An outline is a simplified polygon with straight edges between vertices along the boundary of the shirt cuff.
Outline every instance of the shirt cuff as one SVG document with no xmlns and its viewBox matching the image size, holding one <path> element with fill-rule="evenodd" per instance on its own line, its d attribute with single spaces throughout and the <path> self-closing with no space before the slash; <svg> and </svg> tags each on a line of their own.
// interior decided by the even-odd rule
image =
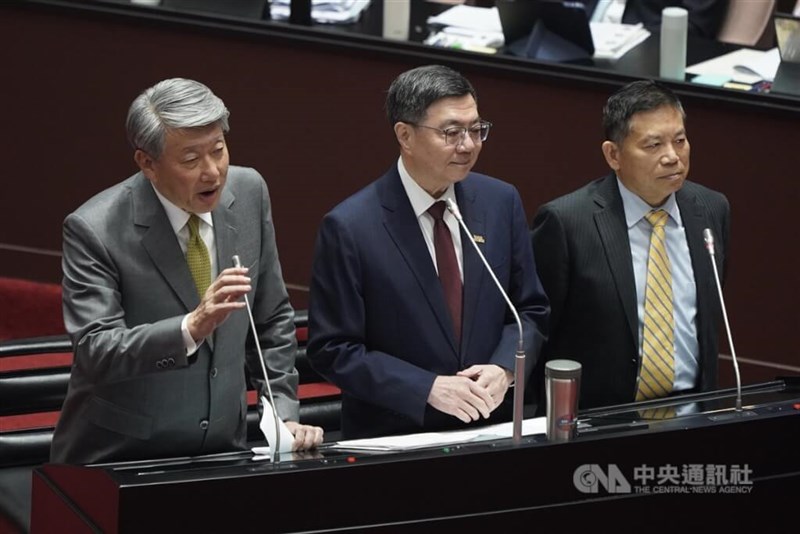
<svg viewBox="0 0 800 534">
<path fill-rule="evenodd" d="M 189 313 L 183 317 L 181 324 L 181 330 L 184 343 L 186 350 L 186 355 L 189 356 L 193 355 L 199 348 L 203 342 L 197 343 L 195 341 L 189 332 L 187 324 Z"/>
</svg>

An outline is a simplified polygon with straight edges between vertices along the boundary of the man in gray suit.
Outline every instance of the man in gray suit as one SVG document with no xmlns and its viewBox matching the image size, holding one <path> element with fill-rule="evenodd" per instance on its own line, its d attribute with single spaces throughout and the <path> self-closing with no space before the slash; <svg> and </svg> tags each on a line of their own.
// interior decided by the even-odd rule
<svg viewBox="0 0 800 534">
<path fill-rule="evenodd" d="M 723 274 L 728 253 L 729 203 L 723 195 L 688 180 L 690 148 L 684 123 L 685 113 L 677 96 L 666 87 L 652 81 L 637 81 L 624 86 L 609 98 L 604 110 L 605 139 L 601 148 L 612 173 L 541 207 L 533 220 L 532 239 L 539 276 L 551 303 L 551 335 L 544 348 L 544 360 L 559 358 L 577 360 L 583 365 L 580 408 L 609 405 L 717 387 L 718 331 L 721 310 L 709 256 L 704 247 L 703 230 L 709 228 L 717 240 L 716 261 Z M 671 269 L 672 307 L 668 363 L 662 363 L 662 388 L 644 394 L 641 387 L 648 382 L 649 364 L 643 372 L 644 344 L 652 353 L 645 330 L 645 295 L 650 239 L 655 227 L 647 220 L 650 212 L 666 211 L 665 246 Z M 536 386 L 542 390 L 540 369 Z"/>
<path fill-rule="evenodd" d="M 322 428 L 298 424 L 297 373 L 294 364 L 296 345 L 292 308 L 282 279 L 267 187 L 262 177 L 254 169 L 231 166 L 225 138 L 229 114 L 223 102 L 204 85 L 187 79 L 167 79 L 144 91 L 131 105 L 126 126 L 140 172 L 93 197 L 65 219 L 63 235 L 63 302 L 65 326 L 73 341 L 74 358 L 69 387 L 53 440 L 50 461 L 80 464 L 225 452 L 246 448 L 246 375 L 262 393 L 266 387 L 243 296 L 249 296 L 277 411 L 294 435 L 294 449 L 308 449 L 322 443 Z M 232 255 L 240 256 L 242 268 L 230 267 Z M 198 258 L 199 269 L 190 270 L 188 263 Z"/>
</svg>

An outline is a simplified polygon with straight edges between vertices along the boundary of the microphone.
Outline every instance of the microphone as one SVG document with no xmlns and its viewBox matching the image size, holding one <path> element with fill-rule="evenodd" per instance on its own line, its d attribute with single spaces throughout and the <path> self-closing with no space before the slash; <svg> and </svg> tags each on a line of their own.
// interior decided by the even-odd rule
<svg viewBox="0 0 800 534">
<path fill-rule="evenodd" d="M 715 253 L 714 238 L 710 229 L 706 228 L 703 232 L 704 241 L 710 257 L 715 279 L 717 290 L 721 305 L 725 325 L 734 366 L 736 382 L 737 393 L 735 409 L 737 413 L 742 411 L 742 396 L 740 376 L 738 362 L 733 344 L 730 326 L 728 320 L 724 299 L 715 259 Z"/>
<path fill-rule="evenodd" d="M 259 338 L 248 297 L 245 293 L 244 298 L 249 319 L 259 357 L 259 361 L 265 381 L 270 404 L 272 408 L 275 427 L 275 446 L 270 455 L 270 459 L 271 463 L 276 463 L 280 452 L 281 428 L 268 376 L 264 361 L 263 354 L 260 345 Z M 242 266 L 238 255 L 233 255 L 232 259 L 234 267 L 241 268 Z"/>
<path fill-rule="evenodd" d="M 475 242 L 470 231 L 466 225 L 460 212 L 454 201 L 448 198 L 445 202 L 448 210 L 454 216 L 469 238 L 470 242 L 474 248 L 513 314 L 519 330 L 519 340 L 515 358 L 514 383 L 512 438 L 514 444 L 520 444 L 522 437 L 522 428 L 525 381 L 525 357 L 523 331 L 521 320 L 515 307 L 512 303 L 480 249 Z"/>
</svg>

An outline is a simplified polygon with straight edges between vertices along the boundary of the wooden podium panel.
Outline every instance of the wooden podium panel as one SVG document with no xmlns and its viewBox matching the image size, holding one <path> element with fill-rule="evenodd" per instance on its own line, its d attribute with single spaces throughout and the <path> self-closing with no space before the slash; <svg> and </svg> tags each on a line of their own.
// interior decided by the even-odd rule
<svg viewBox="0 0 800 534">
<path fill-rule="evenodd" d="M 497 532 L 530 531 L 539 526 L 601 527 L 615 524 L 622 517 L 633 526 L 666 510 L 681 510 L 680 516 L 711 526 L 767 525 L 791 509 L 773 506 L 795 494 L 800 478 L 800 402 L 797 385 L 778 381 L 746 388 L 746 416 L 732 412 L 733 396 L 730 390 L 670 400 L 680 411 L 696 411 L 669 420 L 647 421 L 638 417 L 634 405 L 583 413 L 578 438 L 566 443 L 549 443 L 543 435 L 528 436 L 516 447 L 507 439 L 392 453 L 368 453 L 325 448 L 314 454 L 284 460 L 276 464 L 252 461 L 249 453 L 88 466 L 44 465 L 33 472 L 32 534 L 55 531 L 129 533 L 187 532 L 420 531 L 457 527 Z M 678 474 L 691 468 L 724 473 L 728 478 L 745 470 L 744 481 L 704 483 L 700 492 L 690 485 L 656 484 L 658 473 L 666 469 Z M 644 493 L 634 474 L 651 467 L 654 478 Z"/>
</svg>

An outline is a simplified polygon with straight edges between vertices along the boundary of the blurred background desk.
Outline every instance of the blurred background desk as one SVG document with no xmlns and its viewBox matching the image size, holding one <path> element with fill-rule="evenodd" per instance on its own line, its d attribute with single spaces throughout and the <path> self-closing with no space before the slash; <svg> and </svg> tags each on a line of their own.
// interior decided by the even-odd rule
<svg viewBox="0 0 800 534">
<path fill-rule="evenodd" d="M 4 208 L 0 214 L 0 276 L 60 282 L 61 224 L 65 216 L 92 195 L 137 171 L 123 129 L 129 103 L 145 88 L 166 77 L 182 76 L 202 80 L 224 99 L 231 112 L 230 150 L 232 163 L 254 166 L 264 174 L 271 190 L 281 261 L 294 305 L 305 309 L 314 240 L 320 218 L 334 205 L 384 172 L 397 159 L 396 141 L 383 113 L 388 84 L 402 71 L 425 63 L 445 63 L 463 72 L 479 91 L 481 115 L 495 124 L 476 169 L 517 185 L 530 218 L 541 204 L 609 171 L 599 149 L 602 141 L 601 110 L 609 93 L 630 80 L 655 75 L 654 38 L 613 64 L 556 64 L 501 55 L 486 55 L 425 46 L 415 41 L 386 41 L 371 29 L 296 26 L 282 22 L 102 1 L 15 0 L 0 6 L 0 44 L 4 61 L 3 97 L 6 104 Z M 766 380 L 781 372 L 798 373 L 797 350 L 787 334 L 800 323 L 796 297 L 800 292 L 798 251 L 785 245 L 799 199 L 796 176 L 800 99 L 714 88 L 678 82 L 667 82 L 683 99 L 693 151 L 691 179 L 727 194 L 733 209 L 731 252 L 726 297 L 744 383 Z M 691 43 L 690 63 L 729 49 L 728 45 L 708 43 L 704 51 Z M 722 384 L 732 384 L 728 360 L 721 365 Z M 375 11 L 368 11 L 362 23 L 379 20 Z"/>
</svg>

